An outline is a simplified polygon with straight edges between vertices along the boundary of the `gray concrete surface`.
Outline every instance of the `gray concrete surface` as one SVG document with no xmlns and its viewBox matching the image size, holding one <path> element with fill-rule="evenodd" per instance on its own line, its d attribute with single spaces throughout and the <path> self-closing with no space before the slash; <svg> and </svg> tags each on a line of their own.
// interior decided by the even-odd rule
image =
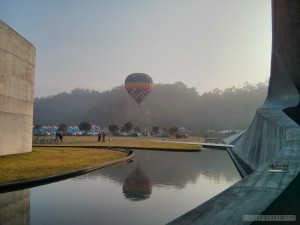
<svg viewBox="0 0 300 225">
<path fill-rule="evenodd" d="M 272 158 L 270 161 L 276 162 L 288 163 L 289 167 L 289 171 L 285 173 L 275 173 L 269 172 L 269 162 L 262 165 L 249 175 L 242 180 L 213 198 L 183 215 L 168 224 L 250 224 L 252 221 L 243 221 L 243 215 L 260 215 L 289 185 L 297 175 L 300 169 L 300 142 L 292 140 L 286 143 Z"/>
<path fill-rule="evenodd" d="M 299 125 L 283 113 L 283 109 L 296 106 L 298 105 L 300 99 L 298 90 L 300 86 L 300 29 L 300 4 L 299 0 L 274 0 L 272 3 L 272 23 L 273 27 L 272 40 L 272 50 L 271 73 L 267 98 L 262 107 L 258 109 L 254 119 L 249 129 L 237 143 L 233 151 L 239 155 L 241 159 L 245 161 L 249 166 L 255 169 L 267 162 L 279 151 L 285 146 L 287 141 L 292 141 L 300 140 L 300 135 Z"/>
<path fill-rule="evenodd" d="M 223 139 L 223 142 L 226 144 L 230 144 L 234 145 L 245 132 L 246 131 L 241 131 L 237 133 Z"/>
<path fill-rule="evenodd" d="M 284 147 L 294 146 L 294 143 L 300 142 L 300 128 L 294 121 L 284 114 L 282 110 L 273 108 L 259 108 L 249 129 L 239 141 L 237 141 L 233 150 L 242 160 L 254 170 L 258 168 L 271 160 L 274 156 L 276 154 L 283 150 Z"/>
<path fill-rule="evenodd" d="M 14 154 L 28 152 L 32 151 L 32 134 L 33 112 L 34 91 L 35 69 L 35 49 L 33 45 L 26 40 L 20 35 L 0 20 L 0 156 L 3 155 Z"/>
<path fill-rule="evenodd" d="M 300 128 L 293 118 L 284 113 L 283 110 L 287 108 L 299 105 L 300 75 L 300 0 L 272 0 L 272 25 L 273 37 L 272 50 L 271 73 L 268 94 L 266 101 L 257 111 L 254 119 L 250 127 L 236 143 L 232 151 L 245 163 L 254 170 L 242 180 L 213 198 L 169 223 L 170 224 L 249 224 L 253 221 L 244 221 L 242 216 L 249 215 L 260 215 L 286 189 L 299 173 L 300 169 Z M 288 165 L 288 170 L 285 172 L 273 172 L 269 171 L 269 166 L 275 162 L 280 165 Z M 299 193 L 289 193 L 296 196 Z"/>
<path fill-rule="evenodd" d="M 2 194 L 0 194 L 0 224 L 3 225 L 30 225 L 30 189 L 25 189 L 27 190 L 22 190 L 17 192 L 13 192 Z"/>
</svg>

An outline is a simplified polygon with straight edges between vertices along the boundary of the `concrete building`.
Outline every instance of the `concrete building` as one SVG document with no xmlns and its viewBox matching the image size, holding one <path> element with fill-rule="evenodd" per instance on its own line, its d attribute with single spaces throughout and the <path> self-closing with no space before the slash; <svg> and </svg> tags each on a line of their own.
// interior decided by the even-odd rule
<svg viewBox="0 0 300 225">
<path fill-rule="evenodd" d="M 228 150 L 241 170 L 246 169 L 240 174 L 245 174 L 243 179 L 218 195 L 169 223 L 173 225 L 178 224 L 251 224 L 255 219 L 250 215 L 290 215 L 289 220 L 291 224 L 295 224 L 297 212 L 299 208 L 299 198 L 297 194 L 300 178 L 300 106 L 299 102 L 300 98 L 300 14 L 300 0 L 272 0 L 272 49 L 271 72 L 267 99 L 263 105 L 258 109 L 250 127 L 235 144 L 233 150 Z M 277 224 L 285 224 L 285 221 L 281 221 Z M 288 201 L 286 196 L 291 196 Z M 273 220 L 269 217 L 271 224 Z"/>
<path fill-rule="evenodd" d="M 0 20 L 0 156 L 3 155 L 32 152 L 32 134 L 33 112 L 34 89 L 35 71 L 35 56 L 36 52 L 34 46 L 15 31 Z"/>
</svg>

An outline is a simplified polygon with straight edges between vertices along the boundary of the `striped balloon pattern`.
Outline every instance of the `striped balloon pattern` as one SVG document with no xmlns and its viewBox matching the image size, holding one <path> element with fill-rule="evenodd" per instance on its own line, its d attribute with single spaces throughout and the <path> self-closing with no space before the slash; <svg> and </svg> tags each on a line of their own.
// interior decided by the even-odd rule
<svg viewBox="0 0 300 225">
<path fill-rule="evenodd" d="M 153 83 L 152 79 L 149 75 L 142 73 L 135 73 L 128 75 L 125 81 L 125 88 L 129 95 L 139 104 L 143 101 L 146 96 L 150 93 L 153 87 Z"/>
</svg>

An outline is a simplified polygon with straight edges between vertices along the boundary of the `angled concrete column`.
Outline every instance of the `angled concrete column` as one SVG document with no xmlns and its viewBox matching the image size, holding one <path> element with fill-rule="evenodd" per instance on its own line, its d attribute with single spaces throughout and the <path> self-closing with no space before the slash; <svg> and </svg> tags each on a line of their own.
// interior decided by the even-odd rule
<svg viewBox="0 0 300 225">
<path fill-rule="evenodd" d="M 35 56 L 35 47 L 3 22 L 0 20 L 0 156 L 3 155 L 14 154 L 28 152 L 32 151 L 32 133 L 33 111 L 34 89 Z"/>
<path fill-rule="evenodd" d="M 253 169 L 255 169 L 267 162 L 277 153 L 281 150 L 283 146 L 293 145 L 295 141 L 300 141 L 300 131 L 298 123 L 300 122 L 299 92 L 300 88 L 300 0 L 276 0 L 272 2 L 272 55 L 270 80 L 267 99 L 262 107 L 257 110 L 255 117 L 249 129 L 236 144 L 233 150 L 239 158 Z"/>
</svg>

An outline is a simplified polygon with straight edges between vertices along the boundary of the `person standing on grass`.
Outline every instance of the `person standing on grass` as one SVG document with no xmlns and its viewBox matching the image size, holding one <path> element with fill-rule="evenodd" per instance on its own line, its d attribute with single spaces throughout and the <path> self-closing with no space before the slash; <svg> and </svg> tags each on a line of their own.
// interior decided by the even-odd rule
<svg viewBox="0 0 300 225">
<path fill-rule="evenodd" d="M 104 132 L 102 134 L 102 141 L 105 142 L 105 136 L 106 136 Z"/>
<path fill-rule="evenodd" d="M 98 142 L 102 141 L 101 140 L 101 134 L 99 130 L 98 137 Z"/>
<path fill-rule="evenodd" d="M 56 133 L 56 138 L 57 136 L 62 144 L 63 139 L 63 135 L 60 133 Z"/>
<path fill-rule="evenodd" d="M 55 142 L 58 143 L 59 141 L 58 133 L 56 132 L 55 138 Z"/>
<path fill-rule="evenodd" d="M 62 144 L 63 141 L 63 136 L 61 132 L 59 135 L 59 137 Z"/>
</svg>

